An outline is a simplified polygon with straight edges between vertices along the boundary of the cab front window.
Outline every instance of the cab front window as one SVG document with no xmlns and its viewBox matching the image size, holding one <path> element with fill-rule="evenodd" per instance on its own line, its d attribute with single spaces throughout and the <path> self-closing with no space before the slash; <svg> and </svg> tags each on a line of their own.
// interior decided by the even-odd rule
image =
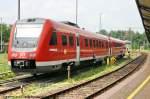
<svg viewBox="0 0 150 99">
<path fill-rule="evenodd" d="M 36 48 L 38 43 L 38 40 L 41 34 L 42 30 L 42 24 L 17 24 L 16 27 L 14 34 L 13 43 L 13 47 L 16 48 Z"/>
</svg>

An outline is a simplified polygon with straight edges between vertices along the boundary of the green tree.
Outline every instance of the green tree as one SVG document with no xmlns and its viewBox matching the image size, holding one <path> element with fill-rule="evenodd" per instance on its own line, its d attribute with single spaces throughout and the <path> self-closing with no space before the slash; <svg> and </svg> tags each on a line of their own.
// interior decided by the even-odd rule
<svg viewBox="0 0 150 99">
<path fill-rule="evenodd" d="M 3 42 L 7 43 L 9 40 L 10 33 L 11 29 L 11 25 L 3 24 L 2 27 L 2 32 Z M 1 32 L 1 27 L 0 30 Z M 1 34 L 0 36 L 1 38 Z"/>
<path fill-rule="evenodd" d="M 108 34 L 108 32 L 104 29 L 102 29 L 102 31 L 101 29 L 99 33 L 107 36 Z"/>
</svg>

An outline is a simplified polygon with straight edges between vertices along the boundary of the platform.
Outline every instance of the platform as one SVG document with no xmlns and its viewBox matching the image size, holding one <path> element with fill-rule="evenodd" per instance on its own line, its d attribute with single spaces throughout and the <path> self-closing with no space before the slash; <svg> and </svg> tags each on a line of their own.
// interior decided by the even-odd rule
<svg viewBox="0 0 150 99">
<path fill-rule="evenodd" d="M 119 83 L 115 86 L 111 88 L 107 91 L 100 95 L 94 98 L 97 99 L 150 99 L 150 54 L 149 52 L 147 59 L 140 70 L 136 72 L 124 80 Z"/>
</svg>

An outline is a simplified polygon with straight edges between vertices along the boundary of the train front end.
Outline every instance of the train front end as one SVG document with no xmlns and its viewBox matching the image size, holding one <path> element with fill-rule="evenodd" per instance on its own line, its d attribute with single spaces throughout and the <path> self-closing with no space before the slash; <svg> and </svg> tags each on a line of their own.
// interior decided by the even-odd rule
<svg viewBox="0 0 150 99">
<path fill-rule="evenodd" d="M 38 48 L 39 44 L 43 29 L 45 22 L 45 20 L 43 19 L 24 19 L 26 20 L 22 20 L 15 22 L 17 23 L 13 25 L 12 30 L 10 34 L 10 40 L 8 50 L 8 63 L 11 67 L 12 71 L 16 73 L 25 72 L 31 73 L 33 74 L 37 73 L 36 62 L 37 58 Z"/>
</svg>

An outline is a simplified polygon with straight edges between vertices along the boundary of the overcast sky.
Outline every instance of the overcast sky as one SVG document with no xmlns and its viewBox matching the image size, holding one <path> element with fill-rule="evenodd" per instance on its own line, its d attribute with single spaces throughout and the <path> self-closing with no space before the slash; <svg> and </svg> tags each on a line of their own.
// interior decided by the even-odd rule
<svg viewBox="0 0 150 99">
<path fill-rule="evenodd" d="M 142 32 L 144 31 L 139 13 L 136 5 L 135 0 L 78 0 L 79 2 L 79 10 L 78 23 L 80 27 L 82 27 L 86 28 L 86 29 L 94 32 L 98 31 L 99 27 L 100 17 L 100 13 L 102 13 L 102 28 L 109 30 L 127 30 L 130 26 L 133 30 Z M 75 22 L 75 0 L 21 0 L 21 18 L 27 18 L 36 17 L 49 18 L 58 21 L 70 21 Z M 17 18 L 17 0 L 0 0 L 0 17 L 3 17 L 3 21 L 6 23 L 11 23 L 11 24 L 15 22 Z"/>
</svg>

